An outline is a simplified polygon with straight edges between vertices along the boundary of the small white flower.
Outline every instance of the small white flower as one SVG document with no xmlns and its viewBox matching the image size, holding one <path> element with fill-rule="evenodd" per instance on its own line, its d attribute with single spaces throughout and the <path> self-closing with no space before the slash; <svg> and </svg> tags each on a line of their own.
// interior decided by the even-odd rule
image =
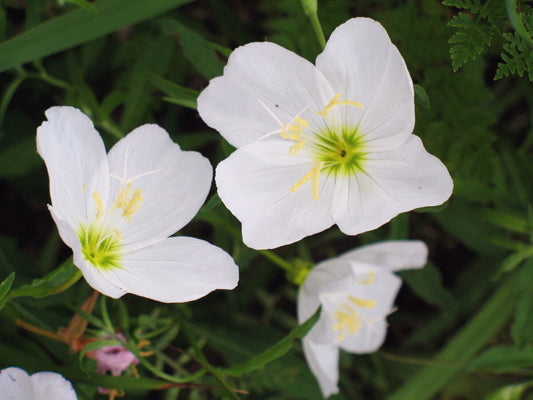
<svg viewBox="0 0 533 400">
<path fill-rule="evenodd" d="M 223 76 L 213 79 L 198 99 L 198 111 L 207 124 L 220 132 L 237 150 L 216 168 L 216 181 L 219 195 L 226 206 L 242 223 L 244 243 L 255 249 L 273 248 L 295 242 L 306 236 L 319 232 L 335 224 L 346 234 L 354 235 L 377 228 L 399 214 L 419 207 L 439 205 L 448 199 L 454 185 L 445 166 L 425 150 L 419 137 L 412 134 L 415 122 L 413 85 L 403 59 L 380 23 L 367 18 L 355 18 L 341 25 L 332 33 L 324 51 L 316 58 L 316 66 L 299 56 L 273 43 L 252 43 L 236 49 L 230 57 Z"/>
<path fill-rule="evenodd" d="M 319 382 L 324 398 L 338 391 L 338 365 L 339 349 L 354 353 L 368 353 L 376 351 L 384 342 L 386 333 L 386 318 L 393 310 L 393 303 L 402 281 L 392 272 L 398 270 L 420 268 L 426 264 L 428 250 L 426 245 L 419 241 L 388 241 L 365 246 L 348 252 L 340 256 L 322 262 L 312 269 L 300 289 L 298 296 L 298 319 L 301 323 L 308 319 L 322 305 L 322 309 L 320 319 L 303 340 L 304 354 L 311 369 Z"/>
<path fill-rule="evenodd" d="M 0 371 L 0 399 L 5 400 L 76 400 L 77 396 L 70 382 L 59 374 L 51 372 L 42 372 L 36 373 L 30 376 L 22 369 L 15 367 L 10 367 Z"/>
<path fill-rule="evenodd" d="M 158 125 L 144 125 L 136 129 L 118 142 L 107 154 L 102 140 L 89 118 L 77 109 L 70 107 L 53 107 L 46 111 L 47 120 L 37 129 L 37 150 L 46 163 L 50 180 L 51 212 L 63 240 L 74 252 L 74 262 L 92 287 L 105 295 L 115 298 L 131 293 L 163 302 L 183 302 L 200 298 L 215 289 L 233 289 L 238 281 L 238 269 L 233 260 L 225 251 L 202 240 L 186 237 L 168 237 L 188 223 L 195 215 L 205 200 L 211 185 L 212 169 L 208 160 L 196 152 L 184 151 Z"/>
</svg>

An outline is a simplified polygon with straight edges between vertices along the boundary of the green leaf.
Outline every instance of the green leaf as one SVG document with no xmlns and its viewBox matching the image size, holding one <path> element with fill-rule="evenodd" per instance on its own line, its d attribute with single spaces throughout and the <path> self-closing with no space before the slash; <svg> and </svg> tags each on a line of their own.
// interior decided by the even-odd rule
<svg viewBox="0 0 533 400">
<path fill-rule="evenodd" d="M 75 283 L 82 276 L 81 272 L 73 263 L 71 257 L 60 266 L 60 267 L 48 274 L 43 278 L 34 280 L 31 284 L 22 286 L 11 291 L 10 295 L 12 298 L 25 296 L 39 298 L 45 297 L 59 293 L 67 289 Z"/>
<path fill-rule="evenodd" d="M 184 56 L 187 58 L 198 72 L 207 79 L 211 79 L 222 74 L 223 68 L 223 64 L 218 58 L 211 45 L 202 37 L 193 31 L 176 21 L 167 19 L 163 21 L 162 25 L 166 32 L 178 35 L 183 51 Z"/>
<path fill-rule="evenodd" d="M 527 367 L 533 366 L 533 346 L 520 347 L 507 345 L 500 345 L 491 348 L 485 351 L 468 363 L 466 367 L 467 370 L 480 369 L 489 369 L 495 372 L 504 372 Z"/>
<path fill-rule="evenodd" d="M 41 160 L 36 152 L 35 136 L 31 136 L 29 137 L 23 137 L 18 141 L 9 146 L 4 146 L 4 149 L 0 153 L 0 178 L 14 177 L 18 177 L 26 174 L 41 164 Z"/>
<path fill-rule="evenodd" d="M 526 390 L 533 386 L 533 381 L 509 385 L 500 388 L 492 392 L 483 399 L 485 400 L 520 400 Z"/>
<path fill-rule="evenodd" d="M 99 16 L 95 17 L 85 10 L 79 9 L 64 15 L 45 22 L 30 30 L 0 44 L 0 72 L 17 66 L 81 44 L 118 30 L 125 26 L 131 25 L 150 18 L 170 9 L 187 3 L 192 0 L 101 0 L 93 3 Z"/>
<path fill-rule="evenodd" d="M 173 40 L 167 36 L 162 34 L 157 39 L 150 44 L 140 59 L 135 64 L 132 71 L 129 82 L 129 88 L 124 105 L 124 110 L 121 122 L 121 127 L 123 131 L 128 131 L 143 122 L 146 111 L 150 103 L 147 99 L 152 88 L 146 78 L 148 72 L 159 74 L 163 74 L 168 67 L 174 46 Z"/>
<path fill-rule="evenodd" d="M 500 270 L 502 272 L 507 272 L 511 271 L 517 267 L 521 263 L 529 258 L 533 257 L 533 246 L 530 246 L 522 250 L 517 251 L 506 258 L 502 263 Z"/>
<path fill-rule="evenodd" d="M 482 214 L 484 218 L 490 223 L 494 225 L 513 232 L 522 233 L 527 233 L 533 230 L 533 229 L 523 217 L 518 215 L 512 214 L 501 210 L 485 209 Z"/>
<path fill-rule="evenodd" d="M 60 4 L 63 3 L 68 3 L 73 4 L 88 11 L 95 17 L 99 14 L 98 13 L 97 8 L 96 8 L 94 3 L 91 3 L 86 0 L 60 0 Z"/>
<path fill-rule="evenodd" d="M 187 107 L 193 109 L 197 109 L 197 104 L 196 100 L 200 92 L 190 89 L 186 88 L 167 80 L 160 76 L 152 73 L 148 73 L 148 78 L 151 83 L 159 89 L 166 93 L 170 97 L 165 97 L 164 100 Z"/>
<path fill-rule="evenodd" d="M 533 41 L 529 33 L 526 29 L 524 25 L 520 14 L 518 11 L 518 7 L 517 0 L 505 0 L 506 10 L 510 21 L 512 25 L 516 32 L 522 36 L 522 38 L 530 44 L 530 46 L 533 46 Z"/>
<path fill-rule="evenodd" d="M 307 321 L 295 328 L 285 337 L 273 346 L 265 351 L 249 360 L 238 365 L 224 370 L 220 370 L 221 374 L 226 374 L 234 376 L 240 376 L 245 373 L 251 371 L 261 368 L 265 365 L 283 356 L 292 348 L 292 344 L 295 339 L 302 339 L 307 334 L 320 318 L 321 308 L 319 308 Z"/>
<path fill-rule="evenodd" d="M 2 283 L 0 283 L 0 311 L 4 307 L 7 302 L 8 298 L 8 294 L 11 287 L 14 281 L 15 277 L 15 273 L 13 272 L 12 271 Z"/>
<path fill-rule="evenodd" d="M 429 109 L 430 107 L 430 101 L 426 91 L 425 90 L 421 85 L 416 84 L 414 85 L 415 97 L 416 103 L 425 109 Z"/>
</svg>

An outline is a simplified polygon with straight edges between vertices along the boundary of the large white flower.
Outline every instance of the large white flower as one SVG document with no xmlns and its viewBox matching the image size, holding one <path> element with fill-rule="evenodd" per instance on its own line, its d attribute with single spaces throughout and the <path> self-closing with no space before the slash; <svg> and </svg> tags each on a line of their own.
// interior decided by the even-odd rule
<svg viewBox="0 0 533 400">
<path fill-rule="evenodd" d="M 59 374 L 51 372 L 42 372 L 36 373 L 30 376 L 22 369 L 15 367 L 10 367 L 0 371 L 0 399 L 5 400 L 76 400 L 77 396 L 70 382 Z"/>
<path fill-rule="evenodd" d="M 320 319 L 303 340 L 304 354 L 311 369 L 318 380 L 324 397 L 338 392 L 338 365 L 339 349 L 354 353 L 368 353 L 376 351 L 384 342 L 386 333 L 386 316 L 393 311 L 393 303 L 402 281 L 391 272 L 398 270 L 420 268 L 425 266 L 428 252 L 426 245 L 419 241 L 388 241 L 365 246 L 348 252 L 338 257 L 321 262 L 311 270 L 300 289 L 298 296 L 298 319 L 301 323 L 308 319 L 322 305 L 322 309 Z"/>
<path fill-rule="evenodd" d="M 170 139 L 166 131 L 156 125 L 144 125 L 136 129 L 118 142 L 107 155 L 101 138 L 89 118 L 73 107 L 53 107 L 46 111 L 47 120 L 37 129 L 37 150 L 46 163 L 50 180 L 51 212 L 63 241 L 73 250 L 75 263 L 93 289 L 116 299 L 126 293 L 131 293 L 163 302 L 182 302 L 197 299 L 216 289 L 233 289 L 238 281 L 238 269 L 233 260 L 225 251 L 202 240 L 186 237 L 168 237 L 190 221 L 204 202 L 211 185 L 212 169 L 208 160 L 196 152 L 184 151 Z"/>
<path fill-rule="evenodd" d="M 344 233 L 354 235 L 379 227 L 400 213 L 424 206 L 433 206 L 446 202 L 452 191 L 453 183 L 446 168 L 438 159 L 426 152 L 420 139 L 412 133 L 415 121 L 413 85 L 404 61 L 382 26 L 369 18 L 354 18 L 336 28 L 322 53 L 317 57 L 316 66 L 295 54 L 273 43 L 252 43 L 236 49 L 230 57 L 223 76 L 213 79 L 198 99 L 198 111 L 207 124 L 220 132 L 237 150 L 217 166 L 216 179 L 219 195 L 226 206 L 242 223 L 244 242 L 253 249 L 272 248 L 288 244 L 337 224 Z"/>
</svg>

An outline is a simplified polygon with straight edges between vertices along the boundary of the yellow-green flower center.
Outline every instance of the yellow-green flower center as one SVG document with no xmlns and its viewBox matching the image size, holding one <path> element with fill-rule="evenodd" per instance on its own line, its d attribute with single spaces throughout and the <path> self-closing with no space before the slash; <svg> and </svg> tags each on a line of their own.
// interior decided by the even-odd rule
<svg viewBox="0 0 533 400">
<path fill-rule="evenodd" d="M 322 163 L 322 171 L 336 176 L 349 176 L 363 170 L 363 164 L 366 157 L 362 135 L 358 132 L 357 128 L 350 128 L 345 127 L 338 129 L 329 129 L 316 135 L 316 143 L 314 143 L 312 152 L 317 161 Z"/>
<path fill-rule="evenodd" d="M 83 256 L 87 262 L 98 268 L 105 270 L 121 268 L 121 263 L 123 252 L 120 234 L 118 230 L 111 230 L 103 228 L 94 223 L 80 226 L 77 233 L 80 241 Z"/>
</svg>

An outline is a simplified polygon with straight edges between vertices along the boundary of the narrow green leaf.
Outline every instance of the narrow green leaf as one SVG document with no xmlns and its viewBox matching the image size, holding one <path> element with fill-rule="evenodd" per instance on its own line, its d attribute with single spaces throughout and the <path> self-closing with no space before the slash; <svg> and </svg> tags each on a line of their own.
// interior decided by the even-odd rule
<svg viewBox="0 0 533 400">
<path fill-rule="evenodd" d="M 167 19 L 163 21 L 162 25 L 166 33 L 177 34 L 182 47 L 184 56 L 187 58 L 198 72 L 207 79 L 211 79 L 222 74 L 223 68 L 223 64 L 218 58 L 215 52 L 206 40 L 195 32 L 174 20 Z"/>
<path fill-rule="evenodd" d="M 82 275 L 80 270 L 74 265 L 71 258 L 70 258 L 55 270 L 48 274 L 43 278 L 34 280 L 31 284 L 22 286 L 11 291 L 10 296 L 14 298 L 24 296 L 40 298 L 56 294 L 66 290 L 81 278 Z"/>
<path fill-rule="evenodd" d="M 426 91 L 425 90 L 421 85 L 416 84 L 414 85 L 415 97 L 416 103 L 422 107 L 422 108 L 429 109 L 430 107 L 430 101 Z"/>
<path fill-rule="evenodd" d="M 434 357 L 435 361 L 451 362 L 458 365 L 434 365 L 426 367 L 414 374 L 410 379 L 387 398 L 387 400 L 427 400 L 432 398 L 457 374 L 462 370 L 461 363 L 468 362 L 507 322 L 514 308 L 516 300 L 516 294 L 515 289 L 516 285 L 522 278 L 521 273 L 516 273 L 500 284 L 497 290 L 486 302 L 484 306 L 446 346 Z"/>
<path fill-rule="evenodd" d="M 8 298 L 7 296 L 15 278 L 15 273 L 13 272 L 12 271 L 2 283 L 0 283 L 0 311 L 4 307 L 7 302 Z"/>
<path fill-rule="evenodd" d="M 2 125 L 6 111 L 10 103 L 13 96 L 20 85 L 24 79 L 23 77 L 17 77 L 4 89 L 2 99 L 0 105 L 0 126 Z M 0 24 L 1 22 L 1 14 L 0 16 Z"/>
<path fill-rule="evenodd" d="M 151 87 L 146 78 L 147 73 L 163 74 L 168 67 L 171 58 L 174 45 L 173 40 L 167 36 L 162 34 L 149 45 L 144 54 L 135 64 L 132 71 L 129 82 L 129 89 L 126 95 L 126 100 L 124 104 L 124 110 L 121 122 L 121 127 L 123 131 L 128 131 L 143 122 L 144 117 L 150 103 L 147 99 L 151 91 Z"/>
<path fill-rule="evenodd" d="M 167 101 L 187 107 L 193 109 L 197 109 L 197 104 L 196 100 L 200 92 L 190 89 L 186 88 L 167 80 L 160 76 L 152 73 L 148 73 L 147 75 L 150 82 L 159 89 L 166 93 L 169 97 L 163 98 Z"/>
<path fill-rule="evenodd" d="M 233 376 L 240 376 L 245 373 L 251 371 L 261 368 L 266 364 L 279 358 L 287 353 L 291 349 L 293 341 L 296 339 L 302 339 L 307 334 L 320 318 L 321 308 L 319 308 L 308 320 L 291 331 L 288 335 L 273 346 L 260 354 L 241 364 L 219 371 L 223 374 L 227 374 Z"/>
<path fill-rule="evenodd" d="M 94 4 L 95 3 L 91 3 L 86 0 L 62 0 L 62 3 L 68 3 L 73 4 L 79 7 L 88 11 L 95 17 L 99 14 L 98 13 L 97 9 Z"/>
<path fill-rule="evenodd" d="M 0 72 L 63 50 L 68 49 L 118 30 L 125 26 L 131 25 L 153 17 L 169 9 L 191 2 L 192 0 L 101 0 L 93 3 L 98 14 L 96 18 L 84 9 L 79 9 L 57 18 L 47 21 L 32 29 L 0 44 Z"/>
<path fill-rule="evenodd" d="M 522 250 L 517 251 L 506 258 L 501 265 L 500 272 L 508 272 L 514 269 L 520 264 L 527 259 L 533 257 L 533 245 Z"/>
<path fill-rule="evenodd" d="M 527 389 L 533 386 L 533 381 L 509 385 L 499 388 L 488 395 L 483 400 L 520 400 Z"/>
<path fill-rule="evenodd" d="M 527 220 L 520 216 L 511 214 L 505 211 L 489 209 L 485 209 L 482 214 L 485 219 L 490 223 L 494 225 L 513 232 L 522 233 L 527 233 L 533 229 L 533 227 L 529 226 Z"/>
<path fill-rule="evenodd" d="M 483 369 L 488 369 L 499 373 L 533 366 L 533 346 L 520 347 L 505 345 L 500 345 L 491 348 L 485 351 L 467 364 L 466 370 Z"/>
<path fill-rule="evenodd" d="M 0 42 L 1 42 L 5 39 L 6 31 L 6 24 L 7 22 L 6 13 L 4 8 L 1 3 L 0 6 Z"/>
</svg>

